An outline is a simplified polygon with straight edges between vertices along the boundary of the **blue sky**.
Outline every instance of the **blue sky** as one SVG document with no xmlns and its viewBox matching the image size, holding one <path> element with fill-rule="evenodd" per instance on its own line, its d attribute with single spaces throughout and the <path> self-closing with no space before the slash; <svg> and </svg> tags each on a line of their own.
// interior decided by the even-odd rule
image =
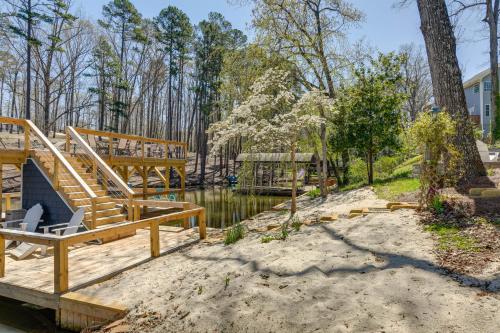
<svg viewBox="0 0 500 333">
<path fill-rule="evenodd" d="M 353 30 L 349 37 L 355 40 L 362 38 L 371 46 L 385 52 L 396 50 L 403 44 L 414 43 L 418 45 L 424 44 L 420 30 L 418 12 L 415 5 L 403 9 L 392 7 L 398 0 L 349 0 L 365 13 L 365 21 L 361 23 L 359 28 Z M 187 13 L 194 24 L 205 18 L 210 11 L 216 11 L 221 13 L 237 28 L 242 30 L 249 35 L 252 35 L 249 25 L 251 18 L 251 6 L 230 5 L 226 0 L 131 0 L 144 17 L 155 17 L 162 8 L 173 5 Z M 464 25 L 468 27 L 466 33 L 461 36 L 458 48 L 458 55 L 464 74 L 465 79 L 488 67 L 488 44 L 482 37 L 480 30 L 482 26 L 476 17 L 465 18 Z M 74 0 L 74 8 L 80 8 L 84 16 L 93 19 L 100 18 L 102 6 L 110 0 Z"/>
</svg>

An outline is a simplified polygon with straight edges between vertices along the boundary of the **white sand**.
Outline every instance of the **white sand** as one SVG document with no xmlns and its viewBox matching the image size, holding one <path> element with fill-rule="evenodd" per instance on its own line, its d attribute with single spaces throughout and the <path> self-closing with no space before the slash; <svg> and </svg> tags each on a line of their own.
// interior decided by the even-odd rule
<svg viewBox="0 0 500 333">
<path fill-rule="evenodd" d="M 400 211 L 395 213 L 374 214 L 351 220 L 343 218 L 334 222 L 302 227 L 301 232 L 293 233 L 287 240 L 261 244 L 262 233 L 249 233 L 245 239 L 231 246 L 200 244 L 180 252 L 162 257 L 124 273 L 104 283 L 86 289 L 85 294 L 93 293 L 100 298 L 117 300 L 133 309 L 128 318 L 130 331 L 137 332 L 500 332 L 499 296 L 498 291 L 499 272 L 483 279 L 496 281 L 489 286 L 495 290 L 484 294 L 480 288 L 465 286 L 440 270 L 432 254 L 433 239 L 416 224 L 417 216 L 411 211 Z M 300 214 L 310 217 L 320 211 L 346 213 L 352 208 L 384 205 L 370 190 L 365 189 L 330 197 L 326 202 L 313 209 L 321 200 L 301 200 L 301 207 L 308 206 L 307 211 Z M 285 218 L 277 213 L 260 214 L 258 220 L 250 222 L 250 226 L 261 225 Z"/>
</svg>

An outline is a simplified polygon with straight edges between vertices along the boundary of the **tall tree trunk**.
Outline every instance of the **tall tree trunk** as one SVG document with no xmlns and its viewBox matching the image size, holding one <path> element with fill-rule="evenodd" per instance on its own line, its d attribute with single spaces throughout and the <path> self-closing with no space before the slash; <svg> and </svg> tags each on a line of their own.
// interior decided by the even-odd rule
<svg viewBox="0 0 500 333">
<path fill-rule="evenodd" d="M 297 202 L 296 198 L 297 194 L 297 175 L 296 154 L 296 145 L 294 142 L 291 147 L 291 161 L 292 183 L 292 192 L 291 205 L 290 212 L 291 216 L 295 215 L 295 214 L 297 210 Z"/>
<path fill-rule="evenodd" d="M 490 117 L 491 129 L 490 133 L 493 141 L 500 138 L 500 116 L 497 112 L 499 91 L 498 68 L 498 24 L 500 0 L 487 0 L 486 3 L 487 8 L 485 20 L 489 27 L 490 59 L 491 81 Z"/>
<path fill-rule="evenodd" d="M 25 119 L 31 119 L 31 115 L 30 111 L 31 107 L 31 95 L 30 97 L 31 89 L 31 41 L 32 35 L 31 37 L 32 31 L 32 7 L 31 0 L 28 0 L 28 7 L 27 13 L 28 17 L 27 22 L 27 52 L 26 75 L 26 102 L 25 115 Z"/>
<path fill-rule="evenodd" d="M 462 184 L 469 183 L 478 176 L 485 176 L 486 172 L 475 143 L 472 125 L 470 124 L 463 86 L 461 73 L 456 54 L 456 41 L 449 18 L 445 0 L 417 0 L 421 21 L 421 29 L 425 41 L 430 68 L 435 100 L 438 106 L 446 110 L 456 122 L 456 134 L 453 141 L 461 155 L 458 167 L 460 171 L 459 177 Z"/>
</svg>

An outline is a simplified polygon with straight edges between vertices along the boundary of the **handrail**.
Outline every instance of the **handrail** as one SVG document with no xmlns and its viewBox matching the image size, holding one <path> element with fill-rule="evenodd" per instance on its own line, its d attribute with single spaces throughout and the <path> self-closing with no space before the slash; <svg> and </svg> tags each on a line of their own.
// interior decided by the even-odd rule
<svg viewBox="0 0 500 333">
<path fill-rule="evenodd" d="M 78 133 L 72 126 L 67 126 L 67 132 L 69 133 L 73 140 L 75 140 L 86 153 L 91 156 L 92 159 L 96 161 L 97 164 L 114 183 L 119 187 L 121 191 L 127 194 L 127 196 L 133 196 L 135 193 L 109 166 L 87 143 Z"/>
<path fill-rule="evenodd" d="M 34 124 L 31 120 L 25 120 L 26 124 L 43 143 L 49 150 L 52 154 L 64 167 L 83 189 L 88 196 L 92 199 L 94 199 L 98 197 L 93 191 L 85 182 L 70 164 L 53 144 L 47 138 Z M 56 170 L 53 171 L 56 172 Z"/>
</svg>

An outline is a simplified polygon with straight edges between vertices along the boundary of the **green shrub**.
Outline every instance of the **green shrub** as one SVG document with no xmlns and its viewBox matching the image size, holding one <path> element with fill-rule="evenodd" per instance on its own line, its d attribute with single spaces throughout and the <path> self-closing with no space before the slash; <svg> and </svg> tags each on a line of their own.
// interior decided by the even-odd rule
<svg viewBox="0 0 500 333">
<path fill-rule="evenodd" d="M 396 168 L 400 162 L 400 158 L 393 156 L 394 157 L 388 156 L 384 156 L 377 159 L 374 163 L 374 173 L 375 177 L 382 178 L 384 178 L 390 176 Z"/>
<path fill-rule="evenodd" d="M 314 199 L 320 196 L 321 194 L 321 193 L 320 189 L 316 188 L 314 189 L 313 189 L 308 192 L 307 191 L 307 196 L 308 196 L 312 199 Z"/>
<path fill-rule="evenodd" d="M 244 227 L 239 223 L 238 223 L 227 231 L 227 233 L 224 242 L 225 245 L 229 245 L 235 243 L 239 240 L 244 238 Z"/>
<path fill-rule="evenodd" d="M 367 182 L 367 174 L 366 163 L 360 158 L 354 158 L 356 159 L 352 159 L 349 165 L 349 179 L 351 184 L 366 182 Z"/>
<path fill-rule="evenodd" d="M 279 237 L 280 240 L 286 240 L 288 237 L 289 236 L 288 223 L 283 223 L 281 227 L 281 231 Z"/>
<path fill-rule="evenodd" d="M 444 213 L 444 201 L 442 197 L 438 195 L 437 195 L 433 197 L 429 206 L 430 210 L 435 213 L 439 215 Z"/>
</svg>

